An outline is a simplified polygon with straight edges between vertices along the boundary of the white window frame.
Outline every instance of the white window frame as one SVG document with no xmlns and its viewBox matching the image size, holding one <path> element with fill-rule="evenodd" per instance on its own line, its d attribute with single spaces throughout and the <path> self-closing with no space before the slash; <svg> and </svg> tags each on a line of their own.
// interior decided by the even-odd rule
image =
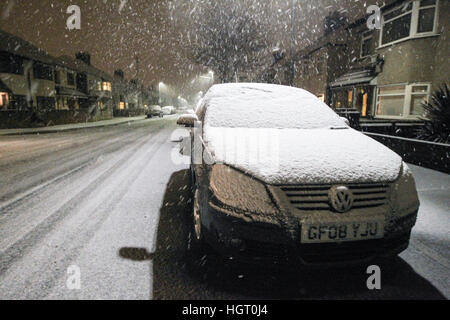
<svg viewBox="0 0 450 320">
<path fill-rule="evenodd" d="M 376 101 L 374 111 L 374 117 L 382 119 L 418 119 L 421 117 L 417 115 L 410 115 L 411 110 L 411 106 L 412 96 L 417 95 L 422 95 L 420 96 L 426 95 L 426 101 L 428 102 L 430 97 L 431 91 L 431 83 L 413 83 L 409 84 L 403 83 L 395 84 L 380 86 L 376 87 Z M 395 94 L 379 94 L 379 89 L 393 86 L 405 86 L 405 90 L 403 95 L 404 97 L 403 111 L 403 115 L 401 116 L 377 115 L 378 108 L 379 102 L 379 97 L 394 96 L 399 96 L 402 94 L 393 93 Z M 413 87 L 427 87 L 427 92 L 419 92 L 413 93 Z"/>
<path fill-rule="evenodd" d="M 438 35 L 439 6 L 439 0 L 436 0 L 436 4 L 427 6 L 420 7 L 421 0 L 412 0 L 405 3 L 395 7 L 386 12 L 382 14 L 382 27 L 379 34 L 379 44 L 378 48 L 381 48 L 393 45 L 394 44 L 412 39 L 419 38 L 434 36 Z M 383 38 L 384 28 L 385 24 L 393 21 L 406 15 L 411 14 L 410 34 L 407 37 L 383 44 Z M 419 21 L 419 11 L 425 9 L 432 8 L 433 8 L 434 6 L 435 10 L 433 30 L 429 32 L 419 33 L 417 32 Z M 386 21 L 384 16 L 396 10 L 409 4 L 409 2 L 413 4 L 411 11 L 407 11 L 402 14 L 395 17 Z"/>
<path fill-rule="evenodd" d="M 365 58 L 371 56 L 371 54 L 367 55 L 363 55 L 363 49 L 364 41 L 372 39 L 374 39 L 374 34 L 372 30 L 370 30 L 362 33 L 361 41 L 360 46 L 360 58 Z"/>
</svg>

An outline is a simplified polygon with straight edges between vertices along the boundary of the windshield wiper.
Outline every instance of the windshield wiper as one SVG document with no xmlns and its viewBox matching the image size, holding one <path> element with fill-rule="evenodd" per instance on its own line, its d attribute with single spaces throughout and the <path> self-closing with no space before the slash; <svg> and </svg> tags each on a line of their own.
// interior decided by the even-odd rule
<svg viewBox="0 0 450 320">
<path fill-rule="evenodd" d="M 331 126 L 330 129 L 333 130 L 341 130 L 348 129 L 351 127 L 345 127 L 335 126 L 337 127 Z"/>
</svg>

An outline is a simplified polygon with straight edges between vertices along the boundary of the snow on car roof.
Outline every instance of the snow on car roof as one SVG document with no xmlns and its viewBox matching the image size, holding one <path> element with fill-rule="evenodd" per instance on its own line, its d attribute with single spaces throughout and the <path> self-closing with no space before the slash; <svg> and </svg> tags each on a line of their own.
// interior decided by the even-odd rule
<svg viewBox="0 0 450 320">
<path fill-rule="evenodd" d="M 280 85 L 248 83 L 215 84 L 205 96 L 204 105 L 206 107 L 205 124 L 212 127 L 273 128 L 289 128 L 310 129 L 332 127 L 348 127 L 342 119 L 324 103 L 315 96 L 307 91 L 302 89 Z"/>
</svg>

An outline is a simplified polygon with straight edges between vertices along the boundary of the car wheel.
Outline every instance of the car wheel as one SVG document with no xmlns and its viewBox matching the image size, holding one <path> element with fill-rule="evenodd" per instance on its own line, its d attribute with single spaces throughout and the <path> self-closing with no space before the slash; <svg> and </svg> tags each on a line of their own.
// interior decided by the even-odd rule
<svg viewBox="0 0 450 320">
<path fill-rule="evenodd" d="M 207 247 L 204 241 L 203 232 L 203 228 L 201 222 L 200 208 L 199 199 L 199 192 L 197 188 L 195 188 L 193 198 L 192 208 L 191 213 L 188 218 L 188 234 L 186 246 L 186 254 L 187 262 L 189 269 L 193 272 L 197 272 L 202 269 L 205 265 L 207 261 Z"/>
</svg>

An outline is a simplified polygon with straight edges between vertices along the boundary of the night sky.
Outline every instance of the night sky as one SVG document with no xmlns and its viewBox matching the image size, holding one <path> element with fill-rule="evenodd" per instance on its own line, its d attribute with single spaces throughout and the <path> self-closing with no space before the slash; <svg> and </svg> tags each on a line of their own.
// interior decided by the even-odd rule
<svg viewBox="0 0 450 320">
<path fill-rule="evenodd" d="M 75 52 L 82 50 L 91 52 L 92 64 L 112 74 L 115 69 L 123 69 L 127 78 L 136 77 L 135 55 L 140 57 L 140 72 L 139 77 L 147 85 L 161 81 L 179 87 L 187 83 L 201 71 L 199 67 L 193 65 L 181 54 L 184 44 L 179 32 L 170 18 L 170 0 L 129 0 L 119 13 L 121 0 L 2 0 L 0 28 L 6 31 L 19 36 L 46 50 L 54 56 L 67 55 L 74 56 Z M 321 33 L 323 19 L 327 12 L 338 9 L 345 11 L 352 18 L 364 12 L 364 6 L 377 2 L 376 0 L 361 1 L 353 0 L 297 0 L 298 9 L 297 30 L 297 47 L 301 48 Z M 285 46 L 289 37 L 289 0 L 264 0 L 279 12 L 273 24 L 280 36 L 281 46 Z M 66 27 L 66 21 L 69 16 L 66 11 L 70 4 L 77 4 L 81 9 L 82 21 L 81 30 L 69 31 Z"/>
</svg>

